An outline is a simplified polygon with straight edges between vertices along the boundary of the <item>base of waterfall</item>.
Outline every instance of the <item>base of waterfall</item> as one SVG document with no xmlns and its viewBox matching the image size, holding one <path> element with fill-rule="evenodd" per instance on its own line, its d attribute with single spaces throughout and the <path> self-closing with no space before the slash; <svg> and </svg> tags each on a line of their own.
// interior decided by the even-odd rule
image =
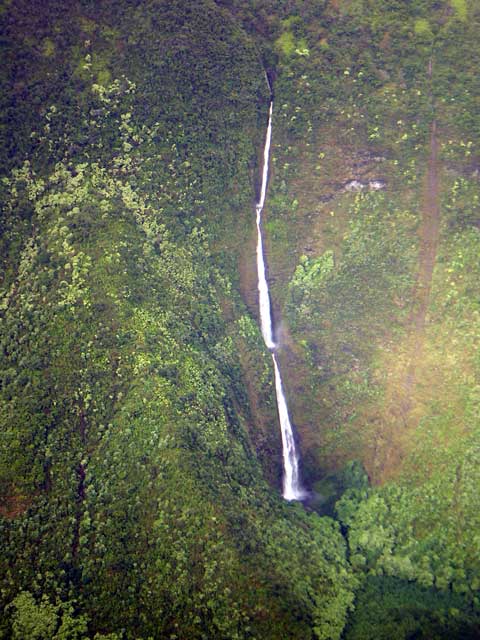
<svg viewBox="0 0 480 640">
<path fill-rule="evenodd" d="M 302 502 L 308 500 L 310 497 L 310 493 L 305 490 L 295 490 L 289 489 L 283 491 L 282 496 L 285 500 L 290 502 L 295 501 Z"/>
</svg>

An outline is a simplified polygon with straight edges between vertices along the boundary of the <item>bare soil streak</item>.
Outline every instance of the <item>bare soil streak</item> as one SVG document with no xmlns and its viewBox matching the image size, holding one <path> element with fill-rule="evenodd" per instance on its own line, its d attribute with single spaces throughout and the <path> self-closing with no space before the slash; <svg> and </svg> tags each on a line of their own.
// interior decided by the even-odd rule
<svg viewBox="0 0 480 640">
<path fill-rule="evenodd" d="M 415 306 L 412 316 L 412 322 L 414 333 L 411 358 L 406 381 L 407 403 L 415 383 L 416 364 L 421 360 L 423 348 L 426 317 L 430 299 L 433 270 L 434 270 L 439 237 L 440 219 L 439 188 L 438 143 L 437 137 L 436 122 L 434 121 L 431 127 L 429 164 L 425 185 L 422 212 L 422 225 L 420 236 L 419 269 L 414 294 Z"/>
<path fill-rule="evenodd" d="M 417 375 L 422 369 L 427 315 L 431 297 L 432 279 L 439 239 L 440 221 L 438 141 L 436 122 L 434 121 L 431 127 L 429 160 L 424 182 L 421 211 L 422 221 L 419 236 L 420 243 L 417 276 L 413 294 L 414 305 L 410 317 L 410 337 L 407 344 L 406 358 L 404 373 L 400 375 L 403 382 L 398 390 L 398 396 L 391 409 L 391 419 L 386 427 L 380 431 L 375 445 L 374 462 L 375 469 L 374 478 L 376 482 L 381 482 L 401 467 L 405 452 L 402 442 L 402 436 L 398 429 L 399 423 L 406 429 L 414 428 L 418 423 L 421 407 L 421 393 L 416 390 Z"/>
<path fill-rule="evenodd" d="M 24 514 L 32 502 L 32 498 L 33 497 L 13 494 L 0 499 L 0 516 L 9 519 L 13 519 L 19 517 Z"/>
</svg>

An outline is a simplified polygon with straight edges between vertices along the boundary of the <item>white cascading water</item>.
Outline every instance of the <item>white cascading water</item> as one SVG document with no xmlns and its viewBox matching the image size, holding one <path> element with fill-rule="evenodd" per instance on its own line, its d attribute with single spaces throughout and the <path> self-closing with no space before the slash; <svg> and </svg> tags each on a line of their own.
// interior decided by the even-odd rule
<svg viewBox="0 0 480 640">
<path fill-rule="evenodd" d="M 260 198 L 256 206 L 257 244 L 257 267 L 260 317 L 262 334 L 266 345 L 268 349 L 274 349 L 275 345 L 273 336 L 269 291 L 267 282 L 261 228 L 261 216 L 264 205 L 268 178 L 269 160 L 269 153 L 271 141 L 273 102 L 271 100 L 270 107 L 268 124 L 264 149 L 263 168 Z"/>
<path fill-rule="evenodd" d="M 265 201 L 269 168 L 269 159 L 272 129 L 273 99 L 270 104 L 269 117 L 264 150 L 263 167 L 260 198 L 256 206 L 257 246 L 257 262 L 259 305 L 262 334 L 267 347 L 272 353 L 275 378 L 275 384 L 278 412 L 281 430 L 283 454 L 283 497 L 287 500 L 302 500 L 306 498 L 307 494 L 301 483 L 299 467 L 299 456 L 297 451 L 280 372 L 275 353 L 277 346 L 274 340 L 269 290 L 267 280 L 261 228 L 261 216 Z"/>
</svg>

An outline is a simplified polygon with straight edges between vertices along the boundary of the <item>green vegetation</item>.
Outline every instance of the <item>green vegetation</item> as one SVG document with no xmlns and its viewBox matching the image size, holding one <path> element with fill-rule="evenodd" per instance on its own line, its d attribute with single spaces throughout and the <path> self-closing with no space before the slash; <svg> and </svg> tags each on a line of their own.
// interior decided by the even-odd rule
<svg viewBox="0 0 480 640">
<path fill-rule="evenodd" d="M 478 127 L 470 117 L 476 111 L 470 96 L 479 94 L 475 37 L 479 16 L 472 3 L 411 3 L 331 2 L 315 20 L 306 19 L 313 3 L 294 9 L 296 31 L 308 38 L 309 58 L 280 58 L 276 91 L 276 128 L 274 132 L 274 175 L 269 194 L 269 226 L 283 231 L 269 235 L 275 300 L 286 323 L 284 361 L 294 420 L 301 435 L 305 473 L 318 494 L 311 504 L 330 513 L 339 497 L 335 511 L 348 538 L 350 567 L 360 581 L 354 612 L 345 630 L 345 638 L 461 638 L 478 636 L 478 551 L 473 533 L 478 529 L 477 472 L 471 467 L 478 447 L 478 336 L 480 330 L 478 312 Z M 344 479 L 345 464 L 356 459 L 366 468 L 368 480 L 351 490 Z M 441 220 L 434 219 L 437 201 Z"/>
<path fill-rule="evenodd" d="M 49 18 L 49 45 L 35 58 L 35 16 L 26 33 L 12 29 L 8 43 L 11 67 L 6 82 L 22 77 L 32 113 L 15 109 L 15 87 L 9 86 L 12 103 L 4 106 L 12 142 L 3 155 L 2 282 L 1 446 L 0 457 L 2 561 L 0 567 L 3 611 L 1 637 L 70 640 L 84 638 L 327 638 L 340 636 L 353 598 L 353 580 L 347 571 L 346 548 L 337 524 L 284 503 L 266 482 L 259 461 L 266 461 L 264 474 L 277 484 L 280 475 L 278 437 L 272 400 L 272 375 L 259 332 L 232 284 L 237 278 L 235 259 L 222 249 L 234 225 L 242 234 L 250 223 L 257 136 L 263 132 L 267 90 L 256 51 L 230 17 L 206 1 L 191 9 L 187 3 L 156 2 L 120 12 L 106 3 L 94 14 L 67 17 L 48 4 L 36 19 Z M 14 27 L 22 9 L 14 3 L 8 16 Z M 44 69 L 46 49 L 52 75 Z M 253 418 L 261 418 L 263 430 L 257 429 Z"/>
<path fill-rule="evenodd" d="M 0 638 L 49 640 L 254 639 L 336 640 L 476 638 L 480 627 L 479 445 L 480 441 L 479 143 L 478 8 L 470 1 L 313 1 L 231 0 L 111 2 L 29 3 L 13 0 L 1 6 L 3 56 L 0 109 L 0 319 L 0 536 Z M 280 499 L 281 453 L 270 358 L 256 323 L 255 283 L 251 284 L 253 209 L 269 96 L 264 69 L 274 87 L 272 171 L 264 220 L 274 311 L 284 344 L 280 356 L 293 419 L 299 433 L 304 475 L 313 492 L 307 508 Z"/>
</svg>

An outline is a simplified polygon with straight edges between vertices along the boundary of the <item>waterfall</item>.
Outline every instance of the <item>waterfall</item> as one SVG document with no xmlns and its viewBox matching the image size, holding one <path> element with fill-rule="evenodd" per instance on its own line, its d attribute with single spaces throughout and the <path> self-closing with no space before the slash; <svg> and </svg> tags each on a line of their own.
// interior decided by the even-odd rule
<svg viewBox="0 0 480 640">
<path fill-rule="evenodd" d="M 271 143 L 273 104 L 273 99 L 270 103 L 269 117 L 264 149 L 262 179 L 260 197 L 256 207 L 257 245 L 257 265 L 259 304 L 261 327 L 263 338 L 267 347 L 271 352 L 274 366 L 275 384 L 277 407 L 281 431 L 283 455 L 283 497 L 287 500 L 301 500 L 306 498 L 307 494 L 301 483 L 299 465 L 299 457 L 291 424 L 280 371 L 276 356 L 277 347 L 274 338 L 269 289 L 266 274 L 266 269 L 262 237 L 261 216 L 264 205 L 268 180 L 270 147 Z"/>
<path fill-rule="evenodd" d="M 282 438 L 283 460 L 283 497 L 287 500 L 302 500 L 308 496 L 302 486 L 300 477 L 299 464 L 299 456 L 296 447 L 292 427 L 290 421 L 286 399 L 284 393 L 280 371 L 275 354 L 273 351 L 272 356 L 274 365 L 276 396 Z"/>
</svg>

